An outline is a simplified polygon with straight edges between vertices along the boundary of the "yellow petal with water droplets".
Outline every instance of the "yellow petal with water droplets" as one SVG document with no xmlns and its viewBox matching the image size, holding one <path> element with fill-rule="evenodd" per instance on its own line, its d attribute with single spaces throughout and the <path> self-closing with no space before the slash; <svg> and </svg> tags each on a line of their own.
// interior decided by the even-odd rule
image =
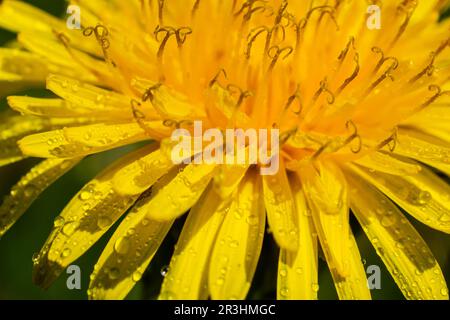
<svg viewBox="0 0 450 320">
<path fill-rule="evenodd" d="M 210 255 L 219 230 L 229 206 L 228 205 L 229 201 L 223 200 L 216 192 L 214 188 L 210 187 L 191 210 L 184 225 L 174 253 L 171 260 L 167 275 L 165 276 L 160 295 L 160 299 L 166 299 L 169 297 L 182 300 L 195 300 L 208 298 L 207 278 Z"/>
<path fill-rule="evenodd" d="M 194 105 L 188 101 L 186 97 L 165 86 L 161 85 L 151 91 L 151 96 L 150 101 L 154 108 L 158 113 L 166 118 L 174 120 L 181 120 L 202 118 L 206 116 L 201 107 Z M 132 84 L 143 96 L 149 88 L 155 87 L 156 83 L 141 79 L 133 79 Z"/>
<path fill-rule="evenodd" d="M 13 109 L 23 114 L 35 116 L 63 117 L 72 116 L 76 114 L 76 110 L 71 110 L 69 106 L 64 100 L 58 99 L 49 99 L 35 98 L 23 96 L 9 96 L 7 99 L 9 106 Z"/>
<path fill-rule="evenodd" d="M 141 141 L 149 139 L 141 127 L 136 122 L 122 124 L 96 124 L 88 126 L 78 127 L 71 127 L 59 130 L 46 132 L 28 136 L 19 141 L 19 146 L 24 154 L 37 157 L 50 158 L 54 157 L 63 158 L 81 156 L 96 153 Z M 157 130 L 166 131 L 169 129 L 163 126 L 160 122 L 149 122 L 147 124 Z"/>
<path fill-rule="evenodd" d="M 221 166 L 220 165 L 218 174 L 214 178 L 214 187 L 217 193 L 224 199 L 225 199 L 231 195 L 239 184 L 245 175 L 250 166 L 246 165 L 229 165 L 225 164 Z"/>
<path fill-rule="evenodd" d="M 49 75 L 47 79 L 46 85 L 48 89 L 74 106 L 81 107 L 92 112 L 106 113 L 110 113 L 110 119 L 119 118 L 125 118 L 132 119 L 132 114 L 130 98 L 115 92 L 104 89 L 78 81 L 78 80 L 58 75 Z"/>
<path fill-rule="evenodd" d="M 208 279 L 209 287 L 212 299 L 245 299 L 251 284 L 256 268 L 261 251 L 265 225 L 265 218 L 263 198 L 261 192 L 261 184 L 258 176 L 253 172 L 249 172 L 247 177 L 245 177 L 232 199 L 229 210 L 221 227 L 211 256 L 209 274 Z"/>
<path fill-rule="evenodd" d="M 162 187 L 155 194 L 149 204 L 148 211 L 148 218 L 163 221 L 171 220 L 181 215 L 191 208 L 198 200 L 214 175 L 216 167 L 215 165 L 204 165 L 190 164 L 177 174 L 175 178 Z"/>
<path fill-rule="evenodd" d="M 26 136 L 34 133 L 46 130 L 50 130 L 61 127 L 65 125 L 75 124 L 80 119 L 76 118 L 66 119 L 61 120 L 57 119 L 42 119 L 30 116 L 12 116 L 7 112 L 0 115 L 0 120 L 2 123 L 0 126 L 0 166 L 6 165 L 13 162 L 21 160 L 28 157 L 22 153 L 17 144 L 17 141 Z"/>
<path fill-rule="evenodd" d="M 426 243 L 412 225 L 394 204 L 380 192 L 356 175 L 349 173 L 348 177 L 352 189 L 350 197 L 351 201 L 351 208 L 374 247 L 386 266 L 402 292 L 407 299 L 448 299 L 448 292 L 442 272 L 433 255 Z"/>
<path fill-rule="evenodd" d="M 330 162 L 328 163 L 318 163 L 318 170 L 313 166 L 301 168 L 300 176 L 309 207 L 312 211 L 313 220 L 324 252 L 331 270 L 336 269 L 338 274 L 343 278 L 349 274 L 349 267 L 346 262 L 350 255 L 350 233 L 347 183 L 341 171 L 336 165 Z"/>
<path fill-rule="evenodd" d="M 99 109 L 85 108 L 84 106 L 73 104 L 67 101 L 60 99 L 37 98 L 22 96 L 9 96 L 7 99 L 11 108 L 23 114 L 24 114 L 42 117 L 61 118 L 69 118 L 73 117 L 94 119 L 97 121 L 116 119 L 125 119 L 129 118 L 123 112 L 116 109 L 105 108 Z"/>
<path fill-rule="evenodd" d="M 442 171 L 448 175 L 450 175 L 450 143 L 424 133 L 422 133 L 416 130 L 408 129 L 400 129 L 398 135 L 398 141 L 395 152 L 401 155 L 418 160 Z"/>
<path fill-rule="evenodd" d="M 347 183 L 340 169 L 330 162 L 328 163 L 319 163 L 317 172 L 313 167 L 306 167 L 301 169 L 300 175 L 304 188 L 304 193 L 311 211 L 315 228 L 317 231 L 322 248 L 336 287 L 337 292 L 340 299 L 369 299 L 371 298 L 366 279 L 366 275 L 356 243 L 350 229 L 349 216 Z"/>
<path fill-rule="evenodd" d="M 45 189 L 77 164 L 81 160 L 77 158 L 78 159 L 70 159 L 66 160 L 62 159 L 51 159 L 45 160 L 31 169 L 12 189 L 9 195 L 5 197 L 0 208 L 0 237 L 4 235 L 12 226 L 26 211 Z"/>
<path fill-rule="evenodd" d="M 292 251 L 296 251 L 298 246 L 298 235 L 299 233 L 294 201 L 284 165 L 281 161 L 279 170 L 275 175 L 269 176 L 263 176 L 263 186 L 265 207 L 267 212 L 268 222 L 271 231 L 278 245 L 282 248 Z"/>
<path fill-rule="evenodd" d="M 423 223 L 435 229 L 442 231 L 446 233 L 450 233 L 450 186 L 444 181 L 426 168 L 422 168 L 421 172 L 417 174 L 409 176 L 396 176 L 383 173 L 373 173 L 361 167 L 355 166 L 350 166 L 353 170 L 370 183 L 379 189 L 407 212 Z"/>
<path fill-rule="evenodd" d="M 391 174 L 398 175 L 409 175 L 418 173 L 421 169 L 420 165 L 408 163 L 403 161 L 399 160 L 393 156 L 383 152 L 375 152 L 354 161 L 354 163 L 358 164 L 369 169 Z"/>
<path fill-rule="evenodd" d="M 138 196 L 121 196 L 114 191 L 112 184 L 112 178 L 117 171 L 148 152 L 148 148 L 143 148 L 124 157 L 113 164 L 84 187 L 77 194 L 64 209 L 62 213 L 56 218 L 52 232 L 40 252 L 34 260 L 33 281 L 40 286 L 46 288 L 56 279 L 65 267 L 69 265 L 88 250 L 128 209 L 135 201 Z"/>
<path fill-rule="evenodd" d="M 367 277 L 357 244 L 352 233 L 350 233 L 349 250 L 349 256 L 345 258 L 345 263 L 348 264 L 349 274 L 342 278 L 340 273 L 337 270 L 330 267 L 333 279 L 340 300 L 371 300 L 371 294 L 368 286 Z"/>
<path fill-rule="evenodd" d="M 137 282 L 140 280 L 147 267 L 170 229 L 172 225 L 173 221 L 158 222 L 147 218 L 147 213 L 150 197 L 150 193 L 145 193 L 140 198 L 112 236 L 99 259 L 92 274 L 88 292 L 90 299 L 124 299 Z"/>
<path fill-rule="evenodd" d="M 315 231 L 310 209 L 307 206 L 305 197 L 301 186 L 296 176 L 291 179 L 292 191 L 295 199 L 298 221 L 298 227 L 300 231 L 299 240 L 298 251 L 294 252 L 281 248 L 280 252 L 278 268 L 277 295 L 277 299 L 282 300 L 316 300 L 318 289 L 318 260 L 317 235 Z"/>
<path fill-rule="evenodd" d="M 162 176 L 168 172 L 175 165 L 172 161 L 165 153 L 158 149 L 132 163 L 116 173 L 113 180 L 114 188 L 119 194 L 126 195 L 136 195 L 141 193 L 148 189 L 152 185 Z"/>
</svg>

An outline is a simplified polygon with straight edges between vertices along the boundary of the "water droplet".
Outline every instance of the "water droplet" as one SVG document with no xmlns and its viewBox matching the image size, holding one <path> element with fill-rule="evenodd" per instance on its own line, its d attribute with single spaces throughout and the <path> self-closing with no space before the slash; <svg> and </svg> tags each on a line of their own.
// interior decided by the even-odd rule
<svg viewBox="0 0 450 320">
<path fill-rule="evenodd" d="M 120 275 L 120 270 L 117 268 L 114 267 L 110 269 L 108 273 L 109 278 L 112 280 L 118 279 L 118 278 Z"/>
<path fill-rule="evenodd" d="M 38 191 L 37 187 L 31 184 L 25 187 L 24 192 L 25 197 L 30 197 L 34 195 L 35 193 L 36 195 L 37 189 Z"/>
<path fill-rule="evenodd" d="M 313 283 L 315 284 L 312 284 L 312 289 L 314 292 L 318 292 L 319 290 L 319 285 L 317 283 Z"/>
<path fill-rule="evenodd" d="M 136 282 L 140 281 L 142 277 L 142 273 L 141 272 L 137 270 L 137 271 L 134 272 L 132 276 L 132 280 L 135 282 Z"/>
<path fill-rule="evenodd" d="M 86 132 L 83 138 L 85 139 L 83 140 L 89 141 L 92 137 L 92 132 Z"/>
<path fill-rule="evenodd" d="M 216 285 L 221 286 L 224 284 L 224 278 L 222 277 L 218 278 L 216 281 Z"/>
<path fill-rule="evenodd" d="M 65 220 L 62 216 L 58 216 L 54 221 L 54 227 L 57 228 L 61 227 L 65 224 Z"/>
<path fill-rule="evenodd" d="M 82 191 L 79 196 L 80 200 L 85 201 L 90 199 L 92 194 L 90 192 L 86 191 Z"/>
<path fill-rule="evenodd" d="M 432 197 L 431 193 L 427 191 L 422 190 L 412 189 L 408 195 L 408 200 L 414 205 L 420 206 L 424 206 L 426 205 L 431 201 Z"/>
<path fill-rule="evenodd" d="M 67 248 L 65 249 L 64 249 L 61 255 L 61 257 L 66 258 L 69 256 L 70 256 L 71 252 L 71 249 Z"/>
<path fill-rule="evenodd" d="M 395 223 L 396 219 L 395 216 L 386 216 L 382 218 L 381 221 L 382 226 L 386 227 L 390 227 L 391 226 Z"/>
<path fill-rule="evenodd" d="M 448 294 L 448 289 L 445 287 L 443 287 L 440 291 L 441 295 L 443 296 L 447 296 Z"/>
<path fill-rule="evenodd" d="M 169 266 L 165 266 L 161 268 L 160 273 L 163 277 L 165 277 L 169 271 Z"/>
<path fill-rule="evenodd" d="M 229 242 L 229 246 L 232 248 L 237 248 L 239 246 L 239 242 L 237 240 L 233 240 Z"/>
<path fill-rule="evenodd" d="M 281 296 L 286 297 L 288 296 L 289 292 L 288 288 L 284 287 L 285 288 L 281 288 L 280 293 Z"/>
<path fill-rule="evenodd" d="M 39 260 L 39 253 L 37 252 L 33 254 L 32 258 L 32 262 L 35 264 L 37 264 Z"/>
<path fill-rule="evenodd" d="M 97 224 L 100 229 L 104 229 L 110 226 L 112 222 L 111 218 L 107 216 L 100 216 L 98 219 Z"/>
<path fill-rule="evenodd" d="M 63 226 L 62 231 L 63 234 L 69 237 L 74 233 L 77 228 L 78 228 L 79 224 L 78 222 L 68 222 Z"/>
<path fill-rule="evenodd" d="M 125 255 L 129 250 L 130 248 L 130 242 L 128 238 L 126 237 L 119 237 L 121 238 L 117 239 L 114 245 L 114 250 L 119 254 Z"/>
<path fill-rule="evenodd" d="M 281 277 L 286 277 L 287 275 L 287 270 L 283 268 L 284 269 L 280 269 L 279 273 Z"/>
</svg>

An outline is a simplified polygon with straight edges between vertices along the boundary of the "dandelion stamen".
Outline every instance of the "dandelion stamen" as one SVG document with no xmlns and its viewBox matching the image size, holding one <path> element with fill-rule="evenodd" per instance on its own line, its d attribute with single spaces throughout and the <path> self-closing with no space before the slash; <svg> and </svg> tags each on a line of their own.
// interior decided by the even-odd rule
<svg viewBox="0 0 450 320">
<path fill-rule="evenodd" d="M 163 25 L 164 23 L 164 10 L 165 0 L 158 0 L 158 16 L 160 25 Z"/>
<path fill-rule="evenodd" d="M 358 128 L 356 126 L 353 121 L 349 120 L 346 124 L 346 128 L 349 130 L 353 130 L 353 133 L 344 141 L 344 145 L 342 146 L 345 146 L 355 141 L 357 141 L 357 145 L 356 149 L 353 147 L 351 147 L 351 151 L 356 154 L 360 152 L 362 149 L 362 139 L 358 132 Z"/>
<path fill-rule="evenodd" d="M 382 75 L 373 83 L 371 85 L 367 90 L 364 96 L 366 97 L 367 96 L 380 84 L 387 78 L 391 79 L 391 81 L 394 81 L 394 77 L 392 76 L 392 72 L 398 68 L 399 62 L 397 58 L 393 57 L 387 57 L 389 58 L 384 58 L 382 59 L 383 63 L 389 60 L 392 60 L 392 63 Z"/>
<path fill-rule="evenodd" d="M 355 45 L 355 38 L 353 37 L 351 37 L 346 46 L 341 52 L 338 57 L 338 59 L 340 62 L 340 64 L 342 64 L 346 57 L 351 47 L 355 50 L 356 50 Z"/>
<path fill-rule="evenodd" d="M 267 53 L 270 59 L 271 57 L 272 61 L 269 67 L 269 71 L 271 71 L 274 67 L 278 61 L 281 55 L 283 59 L 287 59 L 292 53 L 294 51 L 293 47 L 289 46 L 282 48 L 278 46 L 272 46 Z"/>
<path fill-rule="evenodd" d="M 289 139 L 295 135 L 298 131 L 298 127 L 297 126 L 287 131 L 280 134 L 279 141 L 279 145 L 282 146 L 287 143 Z"/>
<path fill-rule="evenodd" d="M 230 93 L 232 95 L 238 95 L 238 98 L 235 107 L 236 111 L 241 106 L 245 99 L 252 96 L 252 94 L 250 91 L 244 90 L 238 86 L 233 84 L 229 84 L 227 87 L 227 89 Z"/>
<path fill-rule="evenodd" d="M 390 49 L 395 46 L 395 45 L 404 33 L 406 29 L 417 6 L 417 1 L 415 0 L 403 0 L 403 2 L 397 8 L 398 12 L 403 12 L 405 15 L 405 19 L 391 44 L 389 48 Z"/>
<path fill-rule="evenodd" d="M 154 99 L 154 92 L 159 89 L 162 85 L 161 83 L 158 83 L 153 86 L 149 87 L 144 93 L 142 97 L 142 100 L 143 102 L 150 101 L 152 102 Z"/>
<path fill-rule="evenodd" d="M 329 97 L 328 95 L 327 101 L 329 104 L 333 104 L 335 101 L 335 95 L 331 91 L 328 86 L 328 79 L 326 78 L 320 82 L 320 87 L 316 93 L 314 95 L 312 99 L 311 106 L 315 104 L 323 92 L 324 92 L 328 93 Z"/>
<path fill-rule="evenodd" d="M 398 141 L 398 129 L 396 126 L 393 131 L 392 135 L 385 140 L 380 143 L 377 147 L 378 150 L 380 150 L 387 146 L 389 147 L 390 152 L 394 152 L 396 148 Z"/>
<path fill-rule="evenodd" d="M 450 45 L 450 38 L 442 43 L 436 51 L 431 52 L 430 57 L 430 61 L 428 65 L 419 73 L 415 76 L 409 81 L 410 84 L 415 82 L 420 79 L 426 74 L 429 77 L 433 75 L 435 69 L 434 64 L 436 59 L 445 48 L 449 45 Z"/>
<path fill-rule="evenodd" d="M 355 52 L 354 61 L 356 64 L 355 70 L 349 78 L 345 79 L 344 83 L 338 88 L 335 95 L 337 96 L 354 80 L 358 75 L 360 71 L 359 56 L 359 54 Z"/>
<path fill-rule="evenodd" d="M 442 89 L 437 85 L 430 85 L 429 88 L 430 91 L 436 91 L 436 94 L 434 95 L 421 105 L 419 109 L 423 109 L 427 107 L 433 103 L 440 97 L 444 95 L 450 95 L 450 91 L 442 91 Z"/>
<path fill-rule="evenodd" d="M 105 55 L 106 55 L 106 51 L 110 46 L 110 42 L 108 38 L 109 34 L 109 30 L 104 26 L 100 24 L 96 25 L 98 26 L 92 27 L 88 27 L 83 30 L 83 35 L 87 37 L 92 36 L 90 35 L 94 34 L 98 42 L 103 50 Z"/>
<path fill-rule="evenodd" d="M 162 62 L 163 55 L 164 53 L 165 47 L 170 38 L 174 35 L 176 35 L 176 31 L 174 28 L 170 27 L 161 27 L 158 25 L 155 30 L 154 32 L 155 38 L 156 40 L 161 42 L 160 46 L 157 53 L 157 57 L 160 62 Z M 162 41 L 159 36 L 161 33 L 165 33 L 162 39 Z"/>
<path fill-rule="evenodd" d="M 196 1 L 193 6 L 191 13 L 192 18 L 194 18 L 196 13 L 199 8 L 201 0 L 196 0 Z"/>
<path fill-rule="evenodd" d="M 300 95 L 300 88 L 298 84 L 296 91 L 295 92 L 292 96 L 290 96 L 286 104 L 284 109 L 285 111 L 289 109 L 291 109 L 290 108 L 294 102 L 294 101 L 298 101 L 299 105 L 299 110 L 292 110 L 293 113 L 297 115 L 299 115 L 302 113 L 303 107 Z"/>
<path fill-rule="evenodd" d="M 225 69 L 221 68 L 223 69 L 220 69 L 213 79 L 209 82 L 209 88 L 213 87 L 217 82 L 218 84 L 218 80 L 220 76 L 221 75 L 222 75 L 226 78 L 225 79 L 227 78 L 227 74 Z"/>
<path fill-rule="evenodd" d="M 237 17 L 245 12 L 243 16 L 243 22 L 244 24 L 248 22 L 251 18 L 253 14 L 259 11 L 263 12 L 267 10 L 268 8 L 266 4 L 268 2 L 265 0 L 247 0 L 242 6 L 240 10 L 236 13 L 235 12 L 235 17 Z M 257 3 L 261 3 L 261 5 L 254 7 Z"/>
</svg>

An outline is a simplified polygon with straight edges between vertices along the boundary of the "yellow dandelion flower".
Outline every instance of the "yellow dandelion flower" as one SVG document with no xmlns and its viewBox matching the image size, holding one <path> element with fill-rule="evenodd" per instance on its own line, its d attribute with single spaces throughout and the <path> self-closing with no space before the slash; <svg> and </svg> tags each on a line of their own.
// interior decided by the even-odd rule
<svg viewBox="0 0 450 320">
<path fill-rule="evenodd" d="M 448 291 L 442 272 L 430 249 L 399 208 L 423 223 L 442 232 L 450 233 L 450 187 L 433 169 L 450 175 L 450 132 L 449 128 L 450 82 L 449 35 L 450 21 L 439 21 L 439 12 L 450 4 L 444 0 L 323 0 L 311 1 L 277 0 L 132 0 L 128 1 L 84 0 L 71 1 L 81 11 L 81 29 L 68 28 L 67 23 L 20 1 L 3 0 L 0 7 L 0 26 L 18 33 L 17 43 L 0 49 L 0 78 L 4 92 L 20 85 L 46 85 L 56 98 L 8 97 L 9 106 L 23 115 L 3 115 L 0 136 L 0 166 L 29 157 L 45 158 L 15 186 L 0 208 L 0 236 L 6 232 L 45 188 L 87 156 L 142 141 L 154 142 L 116 162 L 81 189 L 56 219 L 53 230 L 40 253 L 33 257 L 35 283 L 47 288 L 66 267 L 86 252 L 115 222 L 125 215 L 94 268 L 88 293 L 92 299 L 123 299 L 143 274 L 175 220 L 189 211 L 160 293 L 160 299 L 245 299 L 255 272 L 267 225 L 280 249 L 277 291 L 278 299 L 317 299 L 318 289 L 318 251 L 321 246 L 340 299 L 371 299 L 365 272 L 349 221 L 350 209 L 407 299 L 448 299 Z M 174 146 L 170 137 L 176 128 L 192 132 L 194 121 L 201 121 L 205 129 L 279 129 L 279 170 L 271 175 L 261 175 L 262 162 L 239 165 L 208 163 L 175 164 L 169 156 Z M 368 28 L 368 9 L 370 4 L 380 7 L 381 28 Z"/>
</svg>

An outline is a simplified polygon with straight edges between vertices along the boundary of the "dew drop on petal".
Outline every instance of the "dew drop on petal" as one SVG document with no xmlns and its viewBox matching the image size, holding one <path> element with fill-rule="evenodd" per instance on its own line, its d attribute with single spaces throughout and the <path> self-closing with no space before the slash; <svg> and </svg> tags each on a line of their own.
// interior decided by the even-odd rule
<svg viewBox="0 0 450 320">
<path fill-rule="evenodd" d="M 319 290 L 319 285 L 317 283 L 313 283 L 315 284 L 312 284 L 312 289 L 314 292 L 318 292 Z"/>
<path fill-rule="evenodd" d="M 77 228 L 78 228 L 79 224 L 78 222 L 68 222 L 63 226 L 62 231 L 63 234 L 69 237 L 74 233 Z"/>
<path fill-rule="evenodd" d="M 132 280 L 135 282 L 137 282 L 141 280 L 142 276 L 142 272 L 141 272 L 137 270 L 138 271 L 135 271 L 132 275 Z"/>
<path fill-rule="evenodd" d="M 169 271 L 169 266 L 165 266 L 161 268 L 160 273 L 163 277 L 165 277 Z"/>
<path fill-rule="evenodd" d="M 65 223 L 65 219 L 61 216 L 57 216 L 59 217 L 55 218 L 54 223 L 54 227 L 57 228 L 62 227 Z"/>
<path fill-rule="evenodd" d="M 70 256 L 71 252 L 71 249 L 67 248 L 66 248 L 62 251 L 61 256 L 61 257 L 66 258 L 69 256 Z"/>
<path fill-rule="evenodd" d="M 281 288 L 280 293 L 281 296 L 283 297 L 287 297 L 289 293 L 289 292 L 288 288 L 284 287 L 285 288 Z"/>
<path fill-rule="evenodd" d="M 100 229 L 104 229 L 110 226 L 112 222 L 111 218 L 107 216 L 100 216 L 98 219 L 97 224 Z"/>
<path fill-rule="evenodd" d="M 122 255 L 127 254 L 130 248 L 130 240 L 126 237 L 119 237 L 121 238 L 117 239 L 114 245 L 114 249 L 117 253 Z"/>
<path fill-rule="evenodd" d="M 120 270 L 117 268 L 114 267 L 109 270 L 108 275 L 111 280 L 115 280 L 119 278 L 120 274 Z"/>
</svg>

